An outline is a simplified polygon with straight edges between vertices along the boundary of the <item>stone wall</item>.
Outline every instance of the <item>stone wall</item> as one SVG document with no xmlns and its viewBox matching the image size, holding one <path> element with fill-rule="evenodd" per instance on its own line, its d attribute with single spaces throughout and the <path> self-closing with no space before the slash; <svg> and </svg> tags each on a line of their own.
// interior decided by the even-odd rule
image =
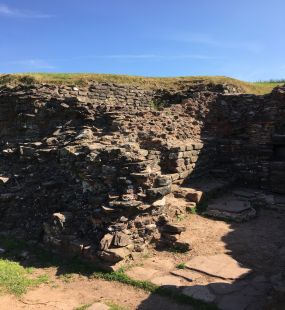
<svg viewBox="0 0 285 310">
<path fill-rule="evenodd" d="M 172 191 L 172 184 L 190 183 L 196 178 L 211 175 L 222 178 L 235 178 L 239 183 L 281 192 L 284 175 L 284 88 L 276 88 L 272 94 L 264 96 L 229 94 L 233 89 L 226 85 L 198 85 L 179 90 L 146 90 L 142 88 L 110 84 L 93 83 L 83 87 L 74 86 L 39 85 L 0 88 L 0 206 L 1 232 L 41 240 L 54 247 L 92 259 L 101 259 L 110 263 L 119 261 L 132 252 L 141 251 L 152 241 L 161 241 L 162 236 L 170 242 L 186 247 L 190 245 L 180 243 L 172 232 L 180 232 L 184 228 L 171 223 L 176 208 L 167 204 L 164 198 Z"/>
</svg>

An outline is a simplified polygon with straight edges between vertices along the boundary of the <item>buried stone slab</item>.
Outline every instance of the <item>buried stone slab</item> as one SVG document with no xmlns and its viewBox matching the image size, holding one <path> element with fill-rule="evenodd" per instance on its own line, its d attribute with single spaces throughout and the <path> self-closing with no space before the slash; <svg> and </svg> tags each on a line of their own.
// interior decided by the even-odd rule
<svg viewBox="0 0 285 310">
<path fill-rule="evenodd" d="M 194 270 L 216 277 L 224 279 L 239 279 L 244 277 L 251 272 L 251 269 L 246 268 L 242 266 L 234 259 L 230 256 L 226 254 L 218 254 L 211 256 L 197 256 L 192 259 L 184 265 L 188 268 Z"/>
<path fill-rule="evenodd" d="M 249 201 L 241 200 L 231 197 L 226 196 L 215 200 L 207 206 L 207 210 L 203 213 L 206 215 L 217 218 L 235 221 L 238 222 L 246 221 L 256 216 L 256 211 L 251 205 Z"/>
</svg>

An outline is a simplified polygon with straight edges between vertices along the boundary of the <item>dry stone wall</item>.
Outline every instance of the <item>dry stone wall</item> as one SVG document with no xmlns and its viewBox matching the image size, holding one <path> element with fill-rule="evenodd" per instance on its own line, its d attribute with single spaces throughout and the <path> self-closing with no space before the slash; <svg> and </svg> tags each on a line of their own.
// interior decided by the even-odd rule
<svg viewBox="0 0 285 310">
<path fill-rule="evenodd" d="M 221 178 L 235 178 L 237 182 L 283 193 L 284 175 L 284 87 L 276 88 L 272 94 L 265 96 L 242 95 L 229 92 L 237 91 L 228 85 L 198 85 L 178 91 L 164 89 L 160 90 L 145 90 L 141 88 L 103 83 L 92 83 L 85 87 L 75 86 L 40 85 L 9 87 L 1 87 L 0 92 L 0 213 L 2 233 L 40 240 L 58 249 L 94 260 L 101 260 L 113 264 L 134 252 L 141 252 L 151 242 L 164 242 L 189 249 L 190 245 L 179 240 L 179 234 L 185 229 L 172 223 L 172 218 L 177 210 L 166 203 L 165 198 L 172 190 L 172 185 L 188 182 L 191 186 L 191 180 L 211 174 Z"/>
</svg>

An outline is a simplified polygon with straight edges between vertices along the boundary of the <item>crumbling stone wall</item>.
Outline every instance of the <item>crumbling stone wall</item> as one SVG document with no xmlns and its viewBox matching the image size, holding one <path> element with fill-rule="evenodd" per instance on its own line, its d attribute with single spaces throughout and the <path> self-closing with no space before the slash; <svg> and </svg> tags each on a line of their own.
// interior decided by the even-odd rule
<svg viewBox="0 0 285 310">
<path fill-rule="evenodd" d="M 231 87 L 224 85 L 197 85 L 179 92 L 170 90 L 145 90 L 140 88 L 110 84 L 93 83 L 85 87 L 48 85 L 18 86 L 14 88 L 4 87 L 0 89 L 0 148 L 1 163 L 0 207 L 1 229 L 7 233 L 42 240 L 56 248 L 92 259 L 103 259 L 111 264 L 121 260 L 132 252 L 141 251 L 151 242 L 165 240 L 188 248 L 188 244 L 181 243 L 174 235 L 184 229 L 172 223 L 172 217 L 175 212 L 174 207 L 167 204 L 164 197 L 169 194 L 174 183 L 191 182 L 191 179 L 211 174 L 221 177 L 234 176 L 240 183 L 250 183 L 255 186 L 278 190 L 277 182 L 284 179 L 279 170 L 283 150 L 275 146 L 283 140 L 281 123 L 284 118 L 284 88 L 278 88 L 272 94 L 265 96 L 230 94 Z M 273 133 L 279 133 L 278 143 L 274 144 Z M 274 151 L 278 159 L 274 163 Z"/>
</svg>

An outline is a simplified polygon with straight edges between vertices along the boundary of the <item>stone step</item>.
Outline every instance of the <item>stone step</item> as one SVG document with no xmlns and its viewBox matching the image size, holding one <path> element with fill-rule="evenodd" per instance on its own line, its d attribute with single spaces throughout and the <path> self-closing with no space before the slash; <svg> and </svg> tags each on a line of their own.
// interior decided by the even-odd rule
<svg viewBox="0 0 285 310">
<path fill-rule="evenodd" d="M 207 177 L 209 178 L 204 178 L 199 180 L 191 181 L 186 185 L 181 186 L 173 185 L 172 191 L 175 197 L 179 198 L 183 198 L 190 202 L 200 203 L 203 200 L 207 200 L 214 196 L 218 193 L 222 193 L 227 190 L 232 183 L 233 179 L 227 179 L 223 180 L 211 177 Z"/>
</svg>

